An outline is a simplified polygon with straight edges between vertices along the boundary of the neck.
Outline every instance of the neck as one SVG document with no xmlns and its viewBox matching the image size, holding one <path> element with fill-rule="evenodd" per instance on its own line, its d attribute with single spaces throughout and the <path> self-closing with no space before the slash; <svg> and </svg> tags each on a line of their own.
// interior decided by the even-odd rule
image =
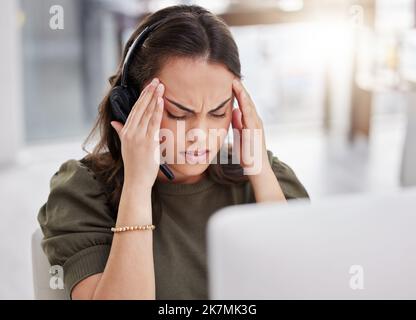
<svg viewBox="0 0 416 320">
<path fill-rule="evenodd" d="M 162 183 L 186 184 L 191 184 L 196 183 L 203 179 L 207 174 L 205 170 L 201 175 L 191 176 L 187 176 L 180 173 L 176 171 L 172 168 L 170 168 L 175 176 L 174 180 L 170 180 L 159 170 L 156 180 Z"/>
</svg>

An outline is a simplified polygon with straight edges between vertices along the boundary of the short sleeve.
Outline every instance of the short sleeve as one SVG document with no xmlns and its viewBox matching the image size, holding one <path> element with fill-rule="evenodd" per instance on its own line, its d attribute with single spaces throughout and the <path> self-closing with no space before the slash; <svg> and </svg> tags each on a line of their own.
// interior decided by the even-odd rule
<svg viewBox="0 0 416 320">
<path fill-rule="evenodd" d="M 293 170 L 285 163 L 281 161 L 269 150 L 267 150 L 268 155 L 270 164 L 275 175 L 287 200 L 299 198 L 310 198 L 304 186 L 299 180 Z"/>
<path fill-rule="evenodd" d="M 103 272 L 109 255 L 112 239 L 111 228 L 115 222 L 107 201 L 107 197 L 102 187 L 92 171 L 78 160 L 71 159 L 62 164 L 50 181 L 50 191 L 47 201 L 40 209 L 38 215 L 38 221 L 44 236 L 41 245 L 51 265 L 59 265 L 63 267 L 64 277 L 64 285 L 66 293 L 69 299 L 73 287 L 80 281 L 91 275 Z"/>
</svg>

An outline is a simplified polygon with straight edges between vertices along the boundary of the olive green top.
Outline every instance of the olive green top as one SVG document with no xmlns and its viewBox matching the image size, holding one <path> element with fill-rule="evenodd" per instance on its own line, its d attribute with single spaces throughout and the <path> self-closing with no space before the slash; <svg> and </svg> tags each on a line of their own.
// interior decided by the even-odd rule
<svg viewBox="0 0 416 320">
<path fill-rule="evenodd" d="M 208 299 L 206 248 L 206 227 L 208 219 L 215 211 L 230 205 L 255 202 L 254 193 L 249 182 L 230 186 L 218 184 L 207 175 L 204 179 L 192 184 L 160 183 L 157 179 L 151 193 L 157 192 L 159 200 L 155 204 L 152 197 L 152 215 L 156 228 L 153 232 L 153 246 L 156 288 L 156 299 Z M 113 235 L 110 229 L 115 225 L 116 213 L 112 211 L 103 186 L 88 167 L 78 160 L 72 159 L 62 164 L 50 181 L 50 193 L 46 203 L 39 209 L 38 220 L 44 235 L 42 247 L 52 265 L 63 265 L 65 289 L 68 299 L 73 288 L 78 282 L 91 275 L 103 272 L 110 251 Z M 286 198 L 291 199 L 304 197 L 308 198 L 308 194 L 291 168 L 268 151 L 269 160 Z"/>
</svg>

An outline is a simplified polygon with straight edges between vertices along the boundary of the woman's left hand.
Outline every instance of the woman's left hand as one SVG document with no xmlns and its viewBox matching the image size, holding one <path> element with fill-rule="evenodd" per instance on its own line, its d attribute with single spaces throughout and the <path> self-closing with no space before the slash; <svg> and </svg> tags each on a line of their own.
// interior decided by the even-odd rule
<svg viewBox="0 0 416 320">
<path fill-rule="evenodd" d="M 248 171 L 248 177 L 253 187 L 255 195 L 256 202 L 273 201 L 285 201 L 285 197 L 270 164 L 266 147 L 263 123 L 257 112 L 253 101 L 245 88 L 239 79 L 233 80 L 233 91 L 238 103 L 238 108 L 233 109 L 232 116 L 232 122 L 233 130 L 237 129 L 239 135 L 234 131 L 234 141 L 239 141 L 240 159 L 240 163 L 246 173 Z M 245 158 L 248 153 L 250 155 L 249 159 Z M 254 160 L 248 162 L 246 160 Z M 255 155 L 251 156 L 252 152 Z"/>
<path fill-rule="evenodd" d="M 235 79 L 233 82 L 233 91 L 238 103 L 238 108 L 233 109 L 232 116 L 232 125 L 234 130 L 234 137 L 235 141 L 239 141 L 240 153 L 240 164 L 249 175 L 249 177 L 271 169 L 268 157 L 264 134 L 263 123 L 256 110 L 255 104 L 239 79 Z"/>
</svg>

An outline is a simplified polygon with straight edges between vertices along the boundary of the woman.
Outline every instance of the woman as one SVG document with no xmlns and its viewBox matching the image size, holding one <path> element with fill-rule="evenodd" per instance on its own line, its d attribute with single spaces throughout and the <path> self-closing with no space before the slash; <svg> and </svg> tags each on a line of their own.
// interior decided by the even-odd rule
<svg viewBox="0 0 416 320">
<path fill-rule="evenodd" d="M 244 129 L 263 131 L 263 127 L 252 100 L 241 82 L 240 65 L 237 47 L 225 22 L 199 6 L 171 6 L 163 9 L 147 17 L 140 25 L 127 43 L 123 59 L 129 46 L 144 28 L 162 19 L 167 19 L 147 40 L 136 54 L 129 69 L 128 79 L 141 93 L 129 115 L 125 125 L 112 119 L 109 93 L 102 101 L 97 122 L 89 138 L 99 129 L 100 138 L 93 151 L 81 160 L 68 159 L 51 179 L 51 190 L 47 201 L 40 210 L 38 219 L 44 235 L 42 246 L 51 264 L 64 266 L 64 287 L 70 299 L 208 299 L 207 284 L 205 229 L 208 219 L 214 212 L 226 206 L 250 202 L 279 201 L 309 196 L 291 169 L 268 150 L 263 137 L 260 146 L 261 169 L 254 174 L 243 174 L 251 166 L 241 157 L 240 163 L 222 163 L 216 155 L 229 146 L 224 143 L 225 136 L 221 135 L 207 148 L 201 148 L 203 140 L 191 145 L 193 140 L 177 128 L 196 129 L 206 133 L 211 129 L 227 131 L 231 124 L 239 132 Z M 159 164 L 153 155 L 161 153 L 161 140 L 152 138 L 163 129 L 173 133 L 176 155 L 169 167 L 175 176 L 173 181 L 168 180 L 159 169 Z M 111 88 L 120 84 L 121 63 L 117 74 L 110 78 Z M 137 230 L 136 226 L 155 225 L 156 229 L 149 228 Z M 247 139 L 237 138 L 237 144 L 247 144 Z M 122 232 L 112 227 L 129 227 Z M 191 162 L 202 158 L 207 161 L 199 163 Z M 234 97 L 239 105 L 233 110 Z"/>
</svg>

